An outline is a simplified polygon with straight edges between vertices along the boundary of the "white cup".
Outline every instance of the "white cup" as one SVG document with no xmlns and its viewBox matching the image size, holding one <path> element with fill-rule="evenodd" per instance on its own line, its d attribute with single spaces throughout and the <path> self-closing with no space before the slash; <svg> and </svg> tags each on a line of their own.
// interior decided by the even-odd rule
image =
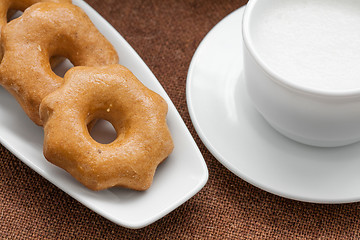
<svg viewBox="0 0 360 240">
<path fill-rule="evenodd" d="M 256 108 L 260 112 L 270 125 L 286 136 L 296 141 L 313 146 L 328 147 L 342 146 L 356 142 L 360 140 L 360 12 L 360 1 L 344 0 L 340 1 L 332 0 L 314 0 L 310 1 L 288 0 L 250 0 L 245 10 L 243 21 L 244 60 L 244 75 L 248 92 Z"/>
</svg>

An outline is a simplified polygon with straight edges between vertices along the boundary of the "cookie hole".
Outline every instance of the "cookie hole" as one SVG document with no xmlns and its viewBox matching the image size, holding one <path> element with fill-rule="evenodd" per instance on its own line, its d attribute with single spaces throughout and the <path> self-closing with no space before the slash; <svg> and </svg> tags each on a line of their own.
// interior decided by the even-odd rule
<svg viewBox="0 0 360 240">
<path fill-rule="evenodd" d="M 19 17 L 23 14 L 23 12 L 19 10 L 9 9 L 9 11 L 7 13 L 7 21 L 8 23 L 13 20 Z"/>
<path fill-rule="evenodd" d="M 74 67 L 70 60 L 64 57 L 58 56 L 54 56 L 50 58 L 50 61 L 51 67 L 54 73 L 58 76 L 62 78 L 63 78 L 66 73 L 70 68 Z"/>
<path fill-rule="evenodd" d="M 92 138 L 97 142 L 103 144 L 108 144 L 114 141 L 117 137 L 117 133 L 113 125 L 108 121 L 103 119 L 99 119 L 91 129 L 90 131 L 89 131 Z"/>
</svg>

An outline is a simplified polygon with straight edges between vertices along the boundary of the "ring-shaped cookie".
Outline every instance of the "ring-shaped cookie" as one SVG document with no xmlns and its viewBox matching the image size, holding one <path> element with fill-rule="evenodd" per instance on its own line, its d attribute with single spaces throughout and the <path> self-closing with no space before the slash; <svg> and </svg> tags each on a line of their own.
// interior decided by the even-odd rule
<svg viewBox="0 0 360 240">
<path fill-rule="evenodd" d="M 36 3 L 41 2 L 53 2 L 66 3 L 70 3 L 73 1 L 69 0 L 1 0 L 0 3 L 0 33 L 2 28 L 6 25 L 8 20 L 7 17 L 9 11 L 15 10 L 19 10 L 23 12 L 25 11 L 25 9 L 31 6 Z M 0 50 L 0 59 L 2 58 L 3 54 L 1 47 Z"/>
<path fill-rule="evenodd" d="M 4 54 L 0 67 L 0 84 L 3 86 L 15 97 L 31 120 L 37 124 L 42 125 L 39 115 L 39 106 L 43 98 L 58 88 L 63 83 L 63 79 L 55 74 L 52 70 L 49 61 L 50 57 L 55 56 L 62 56 L 67 58 L 76 66 L 100 66 L 118 63 L 118 56 L 114 48 L 111 44 L 97 29 L 83 10 L 73 4 L 44 2 L 35 4 L 25 10 L 22 16 L 12 21 L 3 28 L 2 35 Z"/>
<path fill-rule="evenodd" d="M 40 107 L 40 114 L 44 124 L 44 155 L 48 161 L 66 170 L 85 186 L 93 190 L 100 190 L 115 186 L 121 186 L 137 190 L 146 190 L 151 185 L 156 168 L 171 152 L 173 148 L 173 142 L 166 121 L 167 105 L 164 99 L 146 87 L 127 69 L 120 65 L 116 64 L 108 66 L 95 68 L 89 67 L 74 67 L 65 74 L 65 83 L 57 90 L 46 97 Z M 102 144 L 95 141 L 88 132 L 87 124 L 94 119 L 104 119 L 112 123 L 117 133 L 117 138 L 109 144 Z"/>
</svg>

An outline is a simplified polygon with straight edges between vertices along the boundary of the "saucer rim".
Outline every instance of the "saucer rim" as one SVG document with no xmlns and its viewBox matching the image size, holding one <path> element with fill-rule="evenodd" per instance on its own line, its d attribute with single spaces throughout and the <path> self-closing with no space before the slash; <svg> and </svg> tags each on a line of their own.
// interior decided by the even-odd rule
<svg viewBox="0 0 360 240">
<path fill-rule="evenodd" d="M 187 76 L 186 89 L 186 99 L 190 117 L 193 125 L 195 129 L 201 140 L 209 151 L 216 159 L 218 161 L 230 171 L 238 177 L 252 185 L 272 194 L 289 199 L 303 202 L 323 204 L 340 204 L 357 202 L 360 200 L 360 196 L 354 197 L 338 198 L 334 199 L 317 197 L 312 198 L 312 197 L 298 195 L 294 194 L 290 194 L 280 190 L 275 189 L 264 184 L 249 176 L 245 173 L 239 169 L 230 161 L 226 160 L 226 159 L 207 136 L 205 132 L 202 128 L 200 123 L 197 118 L 193 105 L 194 103 L 192 99 L 192 82 L 194 81 L 192 76 L 196 65 L 197 61 L 199 61 L 199 54 L 207 43 L 209 36 L 224 24 L 231 18 L 235 15 L 239 14 L 243 15 L 246 5 L 232 12 L 224 18 L 211 29 L 201 42 L 195 52 L 190 63 L 188 72 Z M 300 146 L 304 144 L 296 143 Z"/>
</svg>

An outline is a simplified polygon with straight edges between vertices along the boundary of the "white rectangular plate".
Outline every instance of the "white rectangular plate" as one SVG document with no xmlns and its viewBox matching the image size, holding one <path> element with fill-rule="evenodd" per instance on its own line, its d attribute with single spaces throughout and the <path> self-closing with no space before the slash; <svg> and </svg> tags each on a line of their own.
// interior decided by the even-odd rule
<svg viewBox="0 0 360 240">
<path fill-rule="evenodd" d="M 8 149 L 23 162 L 45 178 L 87 207 L 113 222 L 122 226 L 135 229 L 145 227 L 166 215 L 196 194 L 205 184 L 208 178 L 208 171 L 203 158 L 197 146 L 172 102 L 160 84 L 147 66 L 132 48 L 117 31 L 86 3 L 80 0 L 73 0 L 74 4 L 80 6 L 88 15 L 99 30 L 115 47 L 119 55 L 120 63 L 130 69 L 146 86 L 159 94 L 167 101 L 169 108 L 167 121 L 173 138 L 175 147 L 168 159 L 159 166 L 156 172 L 152 186 L 147 191 L 141 192 L 119 188 L 113 188 L 97 192 L 91 191 L 84 187 L 65 171 L 47 162 L 42 153 L 43 141 L 43 128 L 34 125 L 24 113 L 13 97 L 0 87 L 0 143 Z"/>
</svg>

